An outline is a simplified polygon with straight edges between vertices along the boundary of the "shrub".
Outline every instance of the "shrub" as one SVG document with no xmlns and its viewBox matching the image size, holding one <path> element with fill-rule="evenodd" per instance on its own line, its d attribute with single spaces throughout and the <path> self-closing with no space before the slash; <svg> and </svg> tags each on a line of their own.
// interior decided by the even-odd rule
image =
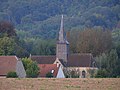
<svg viewBox="0 0 120 90">
<path fill-rule="evenodd" d="M 51 72 L 48 72 L 46 75 L 46 77 L 50 78 L 54 76 L 53 75 Z"/>
<path fill-rule="evenodd" d="M 6 77 L 9 78 L 17 78 L 18 77 L 16 73 L 17 72 L 12 71 L 10 72 L 8 72 Z"/>
<path fill-rule="evenodd" d="M 117 76 L 117 78 L 120 78 L 120 76 Z"/>
<path fill-rule="evenodd" d="M 30 78 L 34 78 L 38 77 L 39 73 L 39 68 L 36 62 L 32 62 L 34 63 L 31 63 L 28 67 L 26 71 L 27 77 L 29 78 L 32 77 Z"/>
<path fill-rule="evenodd" d="M 100 70 L 98 70 L 97 74 L 94 76 L 97 78 L 106 78 L 108 76 L 108 72 L 104 69 Z"/>
<path fill-rule="evenodd" d="M 78 72 L 73 70 L 69 73 L 71 74 L 71 78 L 79 78 L 79 74 L 77 73 Z"/>
</svg>

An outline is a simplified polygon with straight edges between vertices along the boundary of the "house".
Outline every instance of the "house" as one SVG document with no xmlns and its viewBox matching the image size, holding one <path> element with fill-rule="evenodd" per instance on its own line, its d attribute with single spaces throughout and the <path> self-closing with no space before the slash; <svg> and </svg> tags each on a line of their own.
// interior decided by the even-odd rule
<svg viewBox="0 0 120 90">
<path fill-rule="evenodd" d="M 25 78 L 26 77 L 26 73 L 23 65 L 21 60 L 15 56 L 0 56 L 0 76 L 5 77 L 6 77 L 7 73 L 13 71 L 15 71 L 17 74 L 19 78 Z"/>
<path fill-rule="evenodd" d="M 47 77 L 47 74 L 50 73 L 52 74 L 54 78 L 65 78 L 65 76 L 62 69 L 60 65 L 56 64 L 38 64 L 39 68 L 40 68 L 40 72 L 39 77 Z"/>
<path fill-rule="evenodd" d="M 64 73 L 69 74 L 70 74 L 71 77 L 71 73 L 75 72 L 78 76 L 79 77 L 81 78 L 90 77 L 91 75 L 90 71 L 93 70 L 97 70 L 96 62 L 95 61 L 91 53 L 84 53 L 70 54 L 69 48 L 69 44 L 70 44 L 67 40 L 65 35 L 64 30 L 63 15 L 62 14 L 61 23 L 59 34 L 58 40 L 56 44 L 56 55 L 50 56 L 36 56 L 32 55 L 30 58 L 34 61 L 35 61 L 40 64 L 60 64 L 62 69 L 64 70 Z"/>
</svg>

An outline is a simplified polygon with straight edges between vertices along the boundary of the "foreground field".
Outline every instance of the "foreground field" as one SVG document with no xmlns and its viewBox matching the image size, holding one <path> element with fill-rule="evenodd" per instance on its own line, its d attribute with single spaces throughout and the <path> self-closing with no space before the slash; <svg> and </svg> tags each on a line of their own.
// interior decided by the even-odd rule
<svg viewBox="0 0 120 90">
<path fill-rule="evenodd" d="M 115 78 L 99 79 L 94 78 L 88 79 L 82 79 L 78 78 L 74 79 L 57 79 L 51 78 L 53 79 L 37 78 L 33 79 L 29 78 L 28 80 L 28 78 L 24 79 L 17 79 L 19 78 L 13 79 L 9 78 L 9 79 L 4 78 L 0 78 L 0 90 L 120 90 L 120 80 L 119 78 Z"/>
</svg>

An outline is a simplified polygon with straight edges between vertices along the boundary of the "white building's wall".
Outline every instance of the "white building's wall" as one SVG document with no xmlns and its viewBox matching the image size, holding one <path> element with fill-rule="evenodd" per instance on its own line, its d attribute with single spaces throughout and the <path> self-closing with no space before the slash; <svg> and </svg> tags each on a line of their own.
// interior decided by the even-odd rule
<svg viewBox="0 0 120 90">
<path fill-rule="evenodd" d="M 82 78 L 82 71 L 85 71 L 86 75 L 86 78 L 90 78 L 91 74 L 90 76 L 89 70 L 94 70 L 92 69 L 97 70 L 99 68 L 86 67 L 67 67 L 67 69 L 69 72 L 73 70 L 74 71 L 78 72 L 79 73 L 79 77 Z"/>
<path fill-rule="evenodd" d="M 57 76 L 55 77 L 58 78 L 65 78 L 65 76 L 61 67 L 60 65 Z"/>
<path fill-rule="evenodd" d="M 25 78 L 26 76 L 26 74 L 22 61 L 17 59 L 16 70 L 16 72 L 19 78 Z"/>
</svg>

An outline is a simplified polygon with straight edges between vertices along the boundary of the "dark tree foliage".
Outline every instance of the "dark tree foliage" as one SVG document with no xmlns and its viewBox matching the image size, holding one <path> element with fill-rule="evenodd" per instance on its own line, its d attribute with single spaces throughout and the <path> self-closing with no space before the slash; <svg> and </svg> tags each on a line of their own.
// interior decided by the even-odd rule
<svg viewBox="0 0 120 90">
<path fill-rule="evenodd" d="M 76 28 L 79 29 L 87 27 L 87 28 L 92 27 L 98 27 L 107 28 L 111 30 L 112 29 L 119 25 L 120 17 L 120 11 L 119 13 L 120 7 L 120 1 L 118 0 L 96 0 L 98 1 L 92 0 L 33 0 L 35 1 L 31 0 L 3 0 L 1 1 L 0 2 L 0 20 L 4 20 L 9 21 L 15 24 L 17 29 L 24 30 L 25 32 L 28 31 L 30 36 L 36 37 L 49 38 L 55 38 L 56 36 L 57 31 L 59 30 L 60 16 L 62 14 L 66 15 L 65 16 L 65 29 L 68 30 Z"/>
<path fill-rule="evenodd" d="M 36 39 L 33 43 L 32 49 L 31 53 L 37 55 L 55 55 L 56 51 L 55 53 L 55 44 L 54 40 L 46 40 L 40 39 Z"/>
<path fill-rule="evenodd" d="M 23 65 L 24 65 L 27 76 L 29 79 L 30 77 L 33 78 L 39 77 L 38 76 L 40 72 L 39 73 L 40 70 L 38 69 L 40 69 L 37 64 L 37 63 L 33 61 L 29 58 L 22 58 Z"/>
<path fill-rule="evenodd" d="M 0 37 L 3 37 L 1 36 L 6 35 L 8 37 L 15 37 L 16 36 L 16 32 L 13 25 L 11 23 L 3 21 L 4 22 L 0 22 Z"/>
<path fill-rule="evenodd" d="M 106 70 L 104 69 L 100 70 L 98 70 L 97 74 L 94 76 L 97 78 L 104 78 L 108 77 L 108 74 Z"/>
<path fill-rule="evenodd" d="M 70 48 L 73 53 L 92 53 L 94 56 L 99 55 L 102 53 L 106 52 L 110 50 L 112 46 L 112 39 L 111 32 L 107 30 L 105 31 L 101 29 L 87 29 L 83 30 L 79 31 L 81 30 L 72 30 L 69 32 L 68 33 L 67 38 L 68 36 L 68 40 L 70 43 Z"/>
<path fill-rule="evenodd" d="M 120 75 L 120 68 L 119 70 L 120 66 L 120 58 L 118 58 L 118 55 L 116 50 L 114 49 L 111 50 L 111 51 L 106 54 L 102 54 L 102 55 L 96 58 L 97 63 L 98 63 L 100 71 L 99 69 L 95 77 L 119 77 Z"/>
<path fill-rule="evenodd" d="M 26 68 L 27 77 L 28 77 L 31 78 L 29 77 L 34 78 L 38 77 L 39 73 L 39 68 L 36 62 L 32 62 L 34 63 L 29 64 L 27 70 Z"/>
<path fill-rule="evenodd" d="M 113 43 L 112 48 L 109 52 L 103 53 L 97 57 L 96 58 L 97 63 L 98 67 L 100 70 L 98 70 L 98 72 L 95 77 L 120 77 L 120 68 L 119 70 L 120 66 L 120 29 L 118 28 L 116 28 L 116 29 L 112 31 L 112 41 Z"/>
<path fill-rule="evenodd" d="M 16 44 L 15 42 L 12 38 L 6 37 L 2 37 L 4 38 L 0 38 L 0 55 L 11 55 L 15 54 L 15 51 L 14 53 Z"/>
<path fill-rule="evenodd" d="M 2 21 L 1 23 L 0 21 L 0 55 L 17 55 L 19 57 L 24 57 L 29 56 L 29 54 L 27 50 L 26 50 L 17 36 L 16 32 L 13 25 L 11 23 Z"/>
<path fill-rule="evenodd" d="M 17 72 L 10 71 L 12 72 L 8 72 L 6 77 L 9 78 L 17 78 L 18 77 L 16 73 Z"/>
<path fill-rule="evenodd" d="M 49 71 L 46 75 L 47 78 L 52 78 L 53 76 L 54 75 L 50 72 Z"/>
</svg>

